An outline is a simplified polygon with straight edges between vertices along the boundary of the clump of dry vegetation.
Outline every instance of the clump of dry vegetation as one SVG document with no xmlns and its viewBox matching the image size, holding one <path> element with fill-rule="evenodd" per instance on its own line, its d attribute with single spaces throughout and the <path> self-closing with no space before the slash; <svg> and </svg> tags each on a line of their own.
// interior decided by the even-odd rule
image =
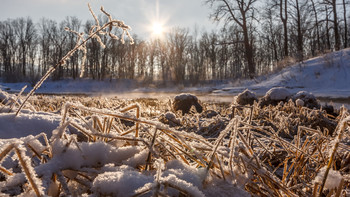
<svg viewBox="0 0 350 197">
<path fill-rule="evenodd" d="M 350 179 L 349 175 L 350 169 L 350 116 L 347 109 L 341 108 L 337 117 L 331 116 L 322 110 L 296 106 L 293 101 L 261 107 L 256 103 L 251 106 L 243 106 L 209 103 L 203 103 L 203 112 L 198 114 L 193 106 L 186 115 L 179 111 L 173 111 L 172 100 L 143 99 L 129 100 L 115 98 L 103 98 L 56 96 L 36 96 L 29 101 L 35 109 L 59 113 L 62 118 L 60 125 L 52 134 L 50 140 L 45 133 L 35 137 L 31 136 L 3 144 L 0 149 L 0 170 L 4 175 L 0 182 L 3 193 L 14 195 L 22 194 L 51 195 L 55 196 L 92 194 L 97 195 L 118 195 L 118 187 L 111 191 L 102 187 L 102 180 L 117 171 L 137 173 L 135 178 L 150 177 L 151 181 L 134 189 L 132 196 L 170 195 L 204 196 L 210 194 L 209 187 L 216 187 L 218 192 L 225 192 L 221 187 L 235 189 L 239 188 L 252 195 L 263 196 L 345 196 L 349 194 Z M 174 165 L 174 161 L 183 169 L 190 169 L 197 172 L 191 175 L 200 178 L 196 181 L 183 177 L 168 167 Z M 1 166 L 7 156 L 18 167 L 10 169 Z M 76 156 L 74 165 L 66 159 L 72 159 L 72 155 Z M 109 150 L 100 157 L 101 150 Z M 69 101 L 62 106 L 63 99 Z M 103 184 L 111 184 L 112 180 Z"/>
</svg>

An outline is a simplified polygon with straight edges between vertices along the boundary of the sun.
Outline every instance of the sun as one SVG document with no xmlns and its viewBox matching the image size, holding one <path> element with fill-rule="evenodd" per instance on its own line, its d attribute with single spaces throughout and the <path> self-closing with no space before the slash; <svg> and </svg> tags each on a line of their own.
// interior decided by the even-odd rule
<svg viewBox="0 0 350 197">
<path fill-rule="evenodd" d="M 164 30 L 163 26 L 159 23 L 154 23 L 152 29 L 153 27 L 153 34 L 159 36 L 163 34 Z"/>
</svg>

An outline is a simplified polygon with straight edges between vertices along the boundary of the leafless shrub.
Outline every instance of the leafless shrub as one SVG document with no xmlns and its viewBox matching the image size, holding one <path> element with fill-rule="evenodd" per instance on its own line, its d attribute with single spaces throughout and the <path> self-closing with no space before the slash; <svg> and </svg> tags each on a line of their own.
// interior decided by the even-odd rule
<svg viewBox="0 0 350 197">
<path fill-rule="evenodd" d="M 296 61 L 293 57 L 287 56 L 289 57 L 286 57 L 283 59 L 277 62 L 276 65 L 275 71 L 279 71 L 282 70 L 282 69 L 292 65 L 296 63 Z"/>
</svg>

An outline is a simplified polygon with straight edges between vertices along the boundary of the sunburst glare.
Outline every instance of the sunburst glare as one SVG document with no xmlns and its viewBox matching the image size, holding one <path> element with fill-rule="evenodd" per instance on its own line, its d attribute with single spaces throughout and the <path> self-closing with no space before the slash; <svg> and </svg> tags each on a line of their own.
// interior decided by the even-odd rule
<svg viewBox="0 0 350 197">
<path fill-rule="evenodd" d="M 158 0 L 156 0 L 154 10 L 151 11 L 153 12 L 147 15 L 150 16 L 149 21 L 148 30 L 153 38 L 160 38 L 164 37 L 167 31 L 167 27 L 166 24 L 170 16 L 160 12 L 160 8 Z"/>
<path fill-rule="evenodd" d="M 154 35 L 158 35 L 158 36 L 163 34 L 164 30 L 163 25 L 162 25 L 159 23 L 154 23 L 153 26 L 153 33 Z"/>
</svg>

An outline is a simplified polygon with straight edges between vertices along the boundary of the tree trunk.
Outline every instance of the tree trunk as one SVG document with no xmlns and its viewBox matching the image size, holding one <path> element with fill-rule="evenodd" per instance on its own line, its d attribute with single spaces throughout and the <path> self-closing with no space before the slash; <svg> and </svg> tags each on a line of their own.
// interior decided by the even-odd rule
<svg viewBox="0 0 350 197">
<path fill-rule="evenodd" d="M 344 35 L 344 48 L 347 48 L 348 46 L 348 33 L 347 18 L 346 4 L 345 0 L 343 0 L 343 6 L 344 22 L 344 26 L 345 30 Z"/>
<path fill-rule="evenodd" d="M 253 51 L 250 41 L 248 33 L 248 30 L 245 22 L 243 22 L 243 26 L 242 26 L 244 37 L 245 55 L 247 60 L 248 68 L 248 74 L 251 79 L 254 78 L 255 74 L 255 67 Z"/>
<path fill-rule="evenodd" d="M 288 16 L 287 8 L 288 8 L 287 4 L 287 0 L 280 0 L 280 17 L 283 24 L 284 38 L 284 55 L 285 57 L 289 56 L 288 45 L 288 28 L 287 24 Z M 284 10 L 283 8 L 284 6 Z"/>
<path fill-rule="evenodd" d="M 296 4 L 297 18 L 297 57 L 298 61 L 302 61 L 303 59 L 303 36 L 301 26 L 301 17 L 300 13 L 299 0 L 296 0 Z"/>
<path fill-rule="evenodd" d="M 334 26 L 334 30 L 335 44 L 335 50 L 339 50 L 340 48 L 340 40 L 339 31 L 338 24 L 337 13 L 336 4 L 336 0 L 332 0 L 333 17 Z"/>
<path fill-rule="evenodd" d="M 320 39 L 319 26 L 318 17 L 315 4 L 314 1 L 315 0 L 311 0 L 312 4 L 312 8 L 314 13 L 316 26 L 316 30 L 317 42 L 317 50 L 320 51 Z"/>
<path fill-rule="evenodd" d="M 25 78 L 26 75 L 26 50 L 25 45 L 26 44 L 22 43 L 22 73 Z"/>
<path fill-rule="evenodd" d="M 331 47 L 330 40 L 329 25 L 329 14 L 327 5 L 325 5 L 326 15 L 326 35 L 327 47 L 328 51 Z"/>
</svg>

